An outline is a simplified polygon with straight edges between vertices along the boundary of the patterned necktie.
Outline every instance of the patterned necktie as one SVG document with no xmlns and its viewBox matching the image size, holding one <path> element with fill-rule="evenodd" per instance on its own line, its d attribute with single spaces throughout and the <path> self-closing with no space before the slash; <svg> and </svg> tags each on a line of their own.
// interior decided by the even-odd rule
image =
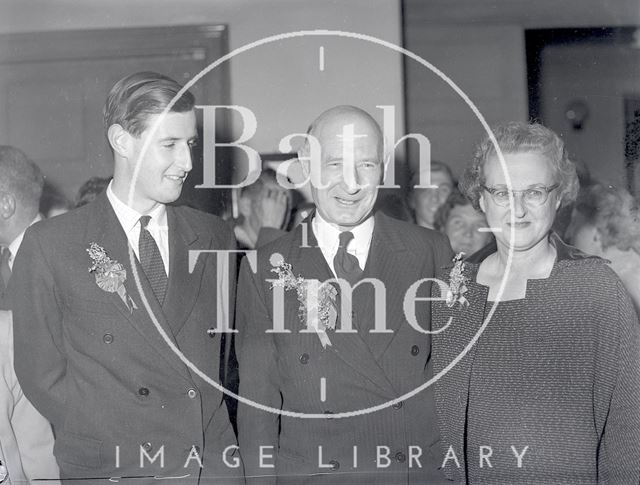
<svg viewBox="0 0 640 485">
<path fill-rule="evenodd" d="M 348 253 L 346 249 L 349 243 L 354 237 L 353 232 L 346 231 L 339 234 L 339 246 L 333 261 L 335 273 L 337 277 L 346 280 L 353 286 L 361 279 L 363 272 L 359 265 L 358 257 Z"/>
<path fill-rule="evenodd" d="M 11 251 L 6 247 L 2 247 L 0 255 L 0 274 L 2 281 L 2 292 L 4 292 L 7 288 L 12 271 L 9 265 L 9 261 L 11 257 Z"/>
<path fill-rule="evenodd" d="M 152 216 L 145 215 L 140 218 L 140 227 L 139 250 L 140 262 L 145 274 L 151 285 L 154 294 L 158 301 L 162 304 L 165 296 L 168 280 L 163 261 L 158 247 L 151 233 L 147 230 L 147 226 Z"/>
</svg>

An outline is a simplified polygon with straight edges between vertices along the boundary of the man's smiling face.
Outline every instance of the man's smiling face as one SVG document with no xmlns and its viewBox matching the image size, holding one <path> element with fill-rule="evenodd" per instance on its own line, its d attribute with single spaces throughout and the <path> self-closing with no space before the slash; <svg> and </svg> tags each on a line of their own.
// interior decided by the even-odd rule
<svg viewBox="0 0 640 485">
<path fill-rule="evenodd" d="M 164 204 L 177 200 L 181 193 L 185 178 L 192 169 L 191 148 L 197 137 L 195 112 L 191 111 L 185 112 L 169 112 L 161 120 L 159 115 L 153 115 L 148 118 L 146 123 L 147 129 L 138 137 L 133 137 L 130 160 L 132 171 L 136 163 L 140 163 L 140 167 L 135 184 L 135 191 L 134 198 L 137 205 L 152 208 L 159 203 Z M 142 157 L 142 149 L 145 142 L 151 136 L 146 150 Z M 153 135 L 151 131 L 159 119 L 159 123 Z"/>
<path fill-rule="evenodd" d="M 381 183 L 384 171 L 381 136 L 379 129 L 373 121 L 355 113 L 346 113 L 342 116 L 338 114 L 322 122 L 313 133 L 321 144 L 320 171 L 321 186 L 312 182 L 311 192 L 319 213 L 327 222 L 335 224 L 345 230 L 358 225 L 370 216 L 377 198 L 378 186 Z"/>
</svg>

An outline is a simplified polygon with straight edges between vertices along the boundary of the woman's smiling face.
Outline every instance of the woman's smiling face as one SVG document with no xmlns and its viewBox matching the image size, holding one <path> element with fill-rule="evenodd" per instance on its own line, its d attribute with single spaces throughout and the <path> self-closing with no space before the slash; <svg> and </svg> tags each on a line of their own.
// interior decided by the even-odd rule
<svg viewBox="0 0 640 485">
<path fill-rule="evenodd" d="M 512 186 L 508 188 L 505 175 L 498 158 L 494 155 L 487 160 L 483 168 L 486 188 L 502 191 L 514 190 L 513 206 L 509 204 L 505 207 L 496 203 L 487 189 L 483 190 L 480 199 L 480 205 L 486 216 L 489 227 L 493 228 L 497 242 L 502 245 L 508 247 L 510 242 L 510 232 L 514 229 L 514 251 L 525 251 L 532 248 L 548 235 L 561 202 L 561 198 L 558 189 L 551 190 L 546 201 L 539 206 L 528 202 L 524 199 L 524 190 L 551 187 L 557 183 L 555 173 L 551 163 L 545 155 L 535 152 L 517 152 L 515 153 L 505 153 L 504 157 Z M 514 224 L 511 223 L 511 213 L 513 207 Z"/>
</svg>

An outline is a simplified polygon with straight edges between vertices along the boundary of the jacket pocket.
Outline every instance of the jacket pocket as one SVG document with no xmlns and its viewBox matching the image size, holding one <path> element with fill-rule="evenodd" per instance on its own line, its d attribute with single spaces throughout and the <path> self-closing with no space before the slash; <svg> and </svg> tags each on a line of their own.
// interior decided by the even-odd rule
<svg viewBox="0 0 640 485">
<path fill-rule="evenodd" d="M 96 469 L 102 466 L 101 452 L 102 450 L 102 442 L 92 438 L 81 436 L 71 433 L 65 431 L 58 434 L 55 441 L 54 450 L 54 454 L 60 462 L 89 469 Z"/>
</svg>

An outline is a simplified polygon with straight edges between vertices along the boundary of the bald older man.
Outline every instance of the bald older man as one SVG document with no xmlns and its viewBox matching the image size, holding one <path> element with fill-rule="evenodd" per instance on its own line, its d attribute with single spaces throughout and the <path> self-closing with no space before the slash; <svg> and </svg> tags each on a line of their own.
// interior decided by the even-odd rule
<svg viewBox="0 0 640 485">
<path fill-rule="evenodd" d="M 444 480 L 438 469 L 442 460 L 431 392 L 429 388 L 410 397 L 406 395 L 426 382 L 430 350 L 430 336 L 417 328 L 430 329 L 430 308 L 428 302 L 415 303 L 415 317 L 405 314 L 403 304 L 411 286 L 435 275 L 437 269 L 451 261 L 452 251 L 444 235 L 372 212 L 384 174 L 385 162 L 381 129 L 367 112 L 351 106 L 339 106 L 324 112 L 312 124 L 299 157 L 311 181 L 311 193 L 318 210 L 292 232 L 257 251 L 257 268 L 244 259 L 239 279 L 237 315 L 237 352 L 240 368 L 240 395 L 260 405 L 239 405 L 239 440 L 248 483 L 421 483 L 437 483 Z M 299 297 L 310 281 L 331 283 L 333 290 L 319 292 L 316 315 L 313 301 Z M 428 295 L 428 284 L 420 285 L 419 297 Z M 350 302 L 352 311 L 341 311 Z"/>
</svg>

